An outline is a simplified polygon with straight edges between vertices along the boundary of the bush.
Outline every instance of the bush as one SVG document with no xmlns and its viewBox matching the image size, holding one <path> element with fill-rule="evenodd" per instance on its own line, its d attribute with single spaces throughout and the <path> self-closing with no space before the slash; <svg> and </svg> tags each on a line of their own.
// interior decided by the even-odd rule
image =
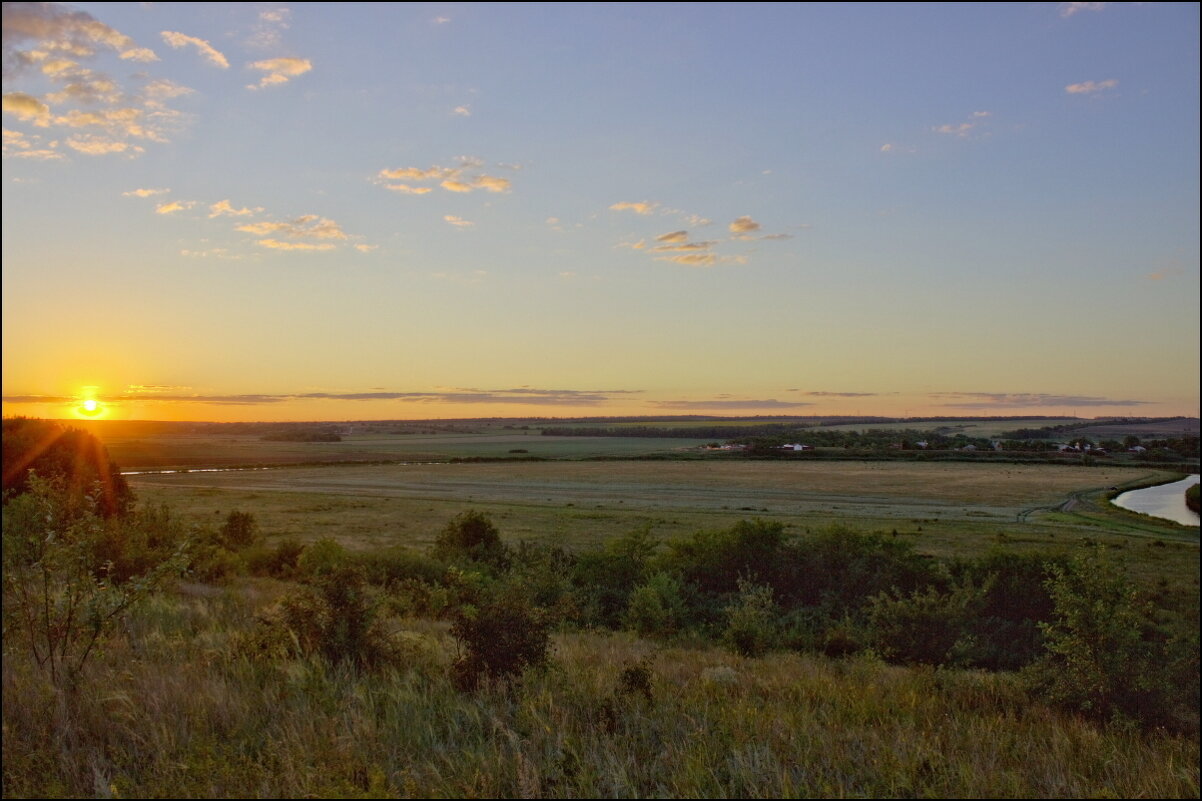
<svg viewBox="0 0 1202 801">
<path fill-rule="evenodd" d="M 664 572 L 657 572 L 631 594 L 626 614 L 626 625 L 644 636 L 658 635 L 669 636 L 678 632 L 684 625 L 687 611 L 683 595 L 683 587 L 678 577 Z"/>
<path fill-rule="evenodd" d="M 980 595 L 972 585 L 964 585 L 945 593 L 931 587 L 905 595 L 898 593 L 885 593 L 873 598 L 869 607 L 869 635 L 876 650 L 888 661 L 937 665 L 953 664 L 961 665 L 971 661 L 973 645 L 970 629 L 980 603 Z"/>
<path fill-rule="evenodd" d="M 386 630 L 378 612 L 379 607 L 360 571 L 344 567 L 333 569 L 321 575 L 314 586 L 303 587 L 289 594 L 259 617 L 257 629 L 235 646 L 253 657 L 271 660 L 319 655 L 333 663 L 349 663 L 358 668 L 378 668 L 400 662 L 401 651 Z"/>
<path fill-rule="evenodd" d="M 29 418 L 18 417 L 3 419 L 2 455 L 3 467 L 3 496 L 7 498 L 27 492 L 31 487 L 31 477 L 36 475 L 55 483 L 69 506 L 90 511 L 105 518 L 127 514 L 132 507 L 134 497 L 118 466 L 110 460 L 107 451 L 96 437 L 81 430 L 66 428 L 55 422 Z"/>
<path fill-rule="evenodd" d="M 228 550 L 236 552 L 244 550 L 254 545 L 259 537 L 259 526 L 253 514 L 234 510 L 230 512 L 218 533 L 218 543 Z"/>
<path fill-rule="evenodd" d="M 465 604 L 455 611 L 451 631 L 461 652 L 452 665 L 452 681 L 461 691 L 472 691 L 485 682 L 512 681 L 528 668 L 544 666 L 548 662 L 550 645 L 550 621 L 545 611 L 532 605 L 519 589 L 511 586 L 495 590 L 476 605 Z"/>
<path fill-rule="evenodd" d="M 434 558 L 450 563 L 473 562 L 489 565 L 502 570 L 509 565 L 509 551 L 501 541 L 498 530 L 487 514 L 471 510 L 459 514 L 448 523 L 436 539 L 433 550 Z"/>
<path fill-rule="evenodd" d="M 1140 602 L 1133 586 L 1100 548 L 1075 558 L 1066 566 L 1050 564 L 1047 586 L 1054 603 L 1053 620 L 1040 625 L 1045 637 L 1045 653 L 1026 673 L 1032 689 L 1053 703 L 1097 719 L 1119 718 L 1178 728 L 1196 726 L 1198 707 L 1188 708 L 1197 697 L 1197 641 L 1182 647 L 1159 636 L 1152 621 L 1152 605 Z M 1191 680 L 1181 684 L 1181 675 L 1193 675 Z"/>
<path fill-rule="evenodd" d="M 4 631 L 6 652 L 11 646 L 26 651 L 55 685 L 74 686 L 91 655 L 119 625 L 132 606 L 148 596 L 181 572 L 188 558 L 181 547 L 161 560 L 147 564 L 144 571 L 115 580 L 110 574 L 112 562 L 97 563 L 97 555 L 106 543 L 123 539 L 122 521 L 102 519 L 103 498 L 96 498 L 91 508 L 79 509 L 70 489 L 31 476 L 27 491 L 5 504 L 3 518 Z"/>
<path fill-rule="evenodd" d="M 779 644 L 778 608 L 773 598 L 772 588 L 765 585 L 756 585 L 746 578 L 738 581 L 739 595 L 726 610 L 727 624 L 723 634 L 723 641 L 736 652 L 746 656 L 759 656 Z"/>
<path fill-rule="evenodd" d="M 312 577 L 318 577 L 332 573 L 344 566 L 348 558 L 347 550 L 336 541 L 330 538 L 323 538 L 305 548 L 298 558 L 298 568 L 302 574 Z"/>
<path fill-rule="evenodd" d="M 300 559 L 305 550 L 305 546 L 290 537 L 279 541 L 273 549 L 260 545 L 249 550 L 245 555 L 246 564 L 249 571 L 254 575 L 286 579 L 296 578 L 300 571 Z"/>
</svg>

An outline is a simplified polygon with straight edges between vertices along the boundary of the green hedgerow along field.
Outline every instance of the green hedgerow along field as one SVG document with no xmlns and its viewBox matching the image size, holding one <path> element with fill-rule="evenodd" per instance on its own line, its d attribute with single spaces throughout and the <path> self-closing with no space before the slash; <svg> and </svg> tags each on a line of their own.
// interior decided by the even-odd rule
<svg viewBox="0 0 1202 801">
<path fill-rule="evenodd" d="M 1195 797 L 1199 794 L 1197 583 L 1132 581 L 1123 569 L 1128 553 L 1171 550 L 1143 540 L 1123 550 L 1072 539 L 1056 548 L 1014 548 L 1002 541 L 968 554 L 933 556 L 918 551 L 913 538 L 822 524 L 806 533 L 777 520 L 728 520 L 661 538 L 648 526 L 568 547 L 510 540 L 491 516 L 472 509 L 447 518 L 428 536 L 429 548 L 348 548 L 333 536 L 303 541 L 272 535 L 252 507 L 204 517 L 139 506 L 109 515 L 68 476 L 45 476 L 4 500 L 5 620 L 3 778 L 6 796 L 673 796 L 1118 796 Z M 45 657 L 47 644 L 64 642 L 69 658 L 63 671 Z M 1197 546 L 1178 558 L 1197 561 Z"/>
</svg>

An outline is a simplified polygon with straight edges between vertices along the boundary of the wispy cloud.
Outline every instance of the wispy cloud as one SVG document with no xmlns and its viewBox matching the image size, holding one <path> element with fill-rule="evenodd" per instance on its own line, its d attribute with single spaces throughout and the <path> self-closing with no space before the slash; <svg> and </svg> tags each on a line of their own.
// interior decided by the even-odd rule
<svg viewBox="0 0 1202 801">
<path fill-rule="evenodd" d="M 640 201 L 642 202 L 620 202 L 612 204 L 609 209 L 615 211 L 624 211 L 629 210 L 641 215 L 651 215 L 659 205 L 659 202 Z"/>
<path fill-rule="evenodd" d="M 670 256 L 658 256 L 655 260 L 665 261 L 692 267 L 709 267 L 715 265 L 718 261 L 718 257 L 711 253 L 685 253 L 680 255 Z"/>
<path fill-rule="evenodd" d="M 1150 404 L 1150 401 L 1106 398 L 1102 397 L 1033 393 L 942 392 L 944 393 L 931 393 L 931 397 L 949 399 L 939 405 L 950 407 L 978 409 L 997 408 L 1054 407 L 1136 406 Z"/>
<path fill-rule="evenodd" d="M 215 48 L 206 40 L 173 31 L 162 31 L 160 34 L 164 42 L 176 49 L 192 46 L 210 63 L 225 70 L 229 66 L 229 62 L 225 55 Z"/>
<path fill-rule="evenodd" d="M 797 389 L 790 389 L 789 392 L 797 392 L 801 395 L 815 397 L 843 397 L 848 398 L 871 397 L 879 396 L 882 393 L 868 392 L 846 392 L 824 391 L 804 391 Z"/>
<path fill-rule="evenodd" d="M 334 250 L 336 246 L 332 243 L 324 242 L 283 241 L 270 238 L 265 238 L 256 241 L 260 246 L 271 249 L 287 251 L 327 251 Z"/>
<path fill-rule="evenodd" d="M 21 158 L 33 160 L 49 160 L 62 159 L 63 155 L 51 147 L 43 147 L 40 135 L 28 135 L 23 132 L 4 128 L 3 133 L 3 158 Z"/>
<path fill-rule="evenodd" d="M 184 387 L 131 385 L 124 393 L 104 397 L 107 402 L 135 401 L 139 402 L 192 403 L 215 405 L 258 405 L 300 401 L 395 401 L 425 404 L 504 404 L 538 406 L 599 406 L 624 396 L 641 394 L 642 390 L 598 390 L 546 389 L 526 387 L 501 389 L 455 388 L 435 391 L 399 392 L 386 391 L 222 394 L 191 393 Z M 70 397 L 14 394 L 2 396 L 5 403 L 42 403 L 71 402 L 79 399 Z"/>
<path fill-rule="evenodd" d="M 294 239 L 343 240 L 348 239 L 347 235 L 335 221 L 313 214 L 309 214 L 285 221 L 261 221 L 237 226 L 235 230 L 256 235 L 283 235 Z"/>
<path fill-rule="evenodd" d="M 666 233 L 656 237 L 656 242 L 667 243 L 675 243 L 684 242 L 688 239 L 688 234 L 687 230 L 682 230 Z"/>
<path fill-rule="evenodd" d="M 761 229 L 761 225 L 749 216 L 741 216 L 730 223 L 727 230 L 739 237 L 743 237 Z"/>
<path fill-rule="evenodd" d="M 261 11 L 245 43 L 250 47 L 262 50 L 267 50 L 279 47 L 282 39 L 282 35 L 290 26 L 291 10 L 285 6 Z"/>
<path fill-rule="evenodd" d="M 255 90 L 286 83 L 293 78 L 311 71 L 312 67 L 311 61 L 307 59 L 288 57 L 281 57 L 249 63 L 248 68 L 262 71 L 266 73 L 257 84 L 247 85 L 247 89 Z"/>
<path fill-rule="evenodd" d="M 167 215 L 191 208 L 196 204 L 192 201 L 171 201 L 157 205 L 155 209 L 155 213 L 161 215 Z"/>
<path fill-rule="evenodd" d="M 394 184 L 389 181 L 413 181 L 417 182 L 438 181 L 438 186 L 447 191 L 458 193 L 468 193 L 479 190 L 495 193 L 508 193 L 513 184 L 509 179 L 474 171 L 486 165 L 480 158 L 460 156 L 460 165 L 450 167 L 434 165 L 428 168 L 406 167 L 381 169 L 374 180 L 392 191 L 415 195 L 426 194 L 431 191 L 431 187 L 416 187 L 406 183 Z"/>
<path fill-rule="evenodd" d="M 454 215 L 444 215 L 444 221 L 458 228 L 464 228 L 473 226 L 475 223 Z"/>
<path fill-rule="evenodd" d="M 14 3 L 3 3 L 4 75 L 6 79 L 37 60 L 35 53 L 57 53 L 79 58 L 94 57 L 99 49 L 113 50 L 122 59 L 147 62 L 157 60 L 153 51 L 137 46 L 133 39 L 104 24 L 88 13 L 54 3 Z M 19 48 L 27 41 L 37 41 L 36 51 L 24 51 Z"/>
<path fill-rule="evenodd" d="M 808 402 L 799 402 L 783 401 L 775 399 L 744 400 L 726 399 L 716 400 L 681 400 L 649 401 L 647 405 L 662 409 L 687 410 L 721 410 L 744 409 L 778 409 L 801 408 L 814 405 Z"/>
<path fill-rule="evenodd" d="M 1118 85 L 1117 79 L 1107 79 L 1102 81 L 1096 82 L 1091 80 L 1072 84 L 1065 86 L 1065 92 L 1069 94 L 1090 94 L 1114 88 Z"/>
<path fill-rule="evenodd" d="M 453 113 L 460 116 L 468 117 L 473 116 L 469 105 L 461 105 L 453 108 Z"/>
<path fill-rule="evenodd" d="M 224 199 L 210 205 L 210 209 L 209 218 L 215 218 L 223 216 L 251 216 L 258 212 L 265 210 L 261 207 L 253 209 L 245 207 L 239 209 L 232 206 L 228 199 Z"/>
<path fill-rule="evenodd" d="M 1097 12 L 1102 10 L 1109 4 L 1106 2 L 1060 2 L 1059 14 L 1063 18 L 1068 18 L 1082 11 L 1086 11 Z"/>
</svg>

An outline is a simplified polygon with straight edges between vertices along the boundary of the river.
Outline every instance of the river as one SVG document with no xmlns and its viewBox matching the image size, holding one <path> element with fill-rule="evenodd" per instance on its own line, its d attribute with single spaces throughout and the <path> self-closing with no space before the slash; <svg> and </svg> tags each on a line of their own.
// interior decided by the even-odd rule
<svg viewBox="0 0 1202 801">
<path fill-rule="evenodd" d="M 1113 501 L 1115 505 L 1133 511 L 1173 521 L 1184 525 L 1199 526 L 1199 514 L 1191 510 L 1185 504 L 1184 493 L 1188 487 L 1199 483 L 1200 479 L 1197 473 L 1176 482 L 1125 492 L 1116 497 Z"/>
</svg>

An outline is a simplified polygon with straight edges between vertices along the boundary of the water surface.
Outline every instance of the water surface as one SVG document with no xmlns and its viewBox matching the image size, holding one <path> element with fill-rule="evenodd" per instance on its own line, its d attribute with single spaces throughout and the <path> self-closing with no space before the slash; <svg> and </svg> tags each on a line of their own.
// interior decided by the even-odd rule
<svg viewBox="0 0 1202 801">
<path fill-rule="evenodd" d="M 1199 526 L 1199 514 L 1189 509 L 1186 505 L 1184 495 L 1187 488 L 1200 482 L 1199 474 L 1194 474 L 1184 479 L 1171 483 L 1122 493 L 1113 500 L 1114 504 L 1129 510 L 1173 521 L 1184 525 Z"/>
</svg>

